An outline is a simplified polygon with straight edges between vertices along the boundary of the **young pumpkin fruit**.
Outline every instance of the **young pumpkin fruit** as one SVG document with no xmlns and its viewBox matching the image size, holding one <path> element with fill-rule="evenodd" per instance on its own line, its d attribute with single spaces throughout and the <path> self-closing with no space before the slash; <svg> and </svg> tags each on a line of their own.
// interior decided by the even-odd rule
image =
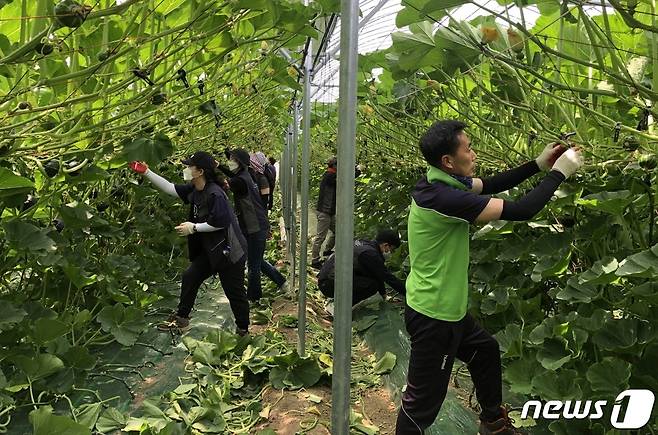
<svg viewBox="0 0 658 435">
<path fill-rule="evenodd" d="M 92 9 L 92 7 L 87 5 L 81 4 L 73 0 L 62 0 L 54 7 L 55 18 L 58 24 L 59 24 L 63 27 L 76 28 L 80 26 L 85 20 Z"/>
<path fill-rule="evenodd" d="M 482 44 L 487 44 L 496 41 L 500 36 L 497 28 L 492 26 L 481 26 L 481 40 Z"/>
<path fill-rule="evenodd" d="M 507 31 L 508 39 L 511 50 L 517 53 L 521 53 L 524 48 L 524 41 L 522 36 L 516 31 L 508 27 Z"/>
</svg>

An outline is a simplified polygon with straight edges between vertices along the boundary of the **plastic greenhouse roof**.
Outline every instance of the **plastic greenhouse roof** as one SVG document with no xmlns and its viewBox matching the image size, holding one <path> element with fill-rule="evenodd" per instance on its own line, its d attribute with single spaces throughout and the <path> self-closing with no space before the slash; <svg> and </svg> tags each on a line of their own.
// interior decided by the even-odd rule
<svg viewBox="0 0 658 435">
<path fill-rule="evenodd" d="M 361 12 L 359 30 L 358 53 L 364 54 L 390 47 L 392 43 L 391 35 L 398 31 L 408 31 L 408 28 L 397 28 L 395 19 L 398 13 L 405 5 L 406 0 L 361 0 L 359 4 Z M 317 102 L 334 102 L 338 99 L 339 72 L 340 18 L 338 18 L 335 27 L 326 31 L 331 31 L 326 47 L 319 56 L 319 61 L 316 67 L 312 83 L 312 101 Z M 481 15 L 488 14 L 480 6 L 485 6 L 491 10 L 504 11 L 505 7 L 500 5 L 494 0 L 482 0 L 453 9 L 450 15 L 459 20 L 469 20 Z M 528 26 L 533 26 L 540 13 L 534 5 L 524 8 L 525 18 Z M 508 13 L 512 19 L 521 19 L 517 7 L 510 7 Z M 435 26 L 445 25 L 447 17 Z"/>
</svg>

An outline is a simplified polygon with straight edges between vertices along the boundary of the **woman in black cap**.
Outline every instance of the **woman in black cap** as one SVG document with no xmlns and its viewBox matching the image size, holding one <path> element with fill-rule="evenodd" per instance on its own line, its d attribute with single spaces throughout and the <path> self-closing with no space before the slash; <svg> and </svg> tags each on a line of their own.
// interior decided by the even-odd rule
<svg viewBox="0 0 658 435">
<path fill-rule="evenodd" d="M 266 209 L 261 199 L 260 193 L 248 170 L 250 165 L 250 156 L 248 152 L 242 149 L 226 150 L 225 154 L 228 159 L 228 167 L 218 166 L 229 178 L 230 189 L 233 193 L 235 207 L 240 227 L 247 240 L 248 248 L 248 279 L 247 296 L 250 301 L 257 301 L 262 297 L 261 271 L 280 288 L 285 284 L 286 279 L 279 271 L 263 258 L 269 226 Z"/>
<path fill-rule="evenodd" d="M 207 153 L 200 150 L 182 162 L 187 166 L 183 172 L 183 177 L 187 184 L 173 184 L 152 171 L 142 162 L 132 162 L 128 165 L 132 170 L 143 175 L 162 191 L 170 195 L 178 197 L 185 203 L 191 205 L 188 221 L 182 223 L 175 228 L 180 235 L 188 237 L 189 256 L 191 263 L 187 270 L 183 273 L 180 300 L 177 311 L 163 324 L 158 325 L 159 330 L 185 330 L 189 328 L 190 322 L 189 317 L 200 286 L 207 278 L 217 273 L 234 315 L 236 326 L 236 334 L 247 335 L 249 320 L 249 307 L 244 286 L 244 267 L 247 249 L 246 241 L 240 231 L 238 222 L 225 193 L 220 186 L 215 171 L 216 161 Z"/>
</svg>

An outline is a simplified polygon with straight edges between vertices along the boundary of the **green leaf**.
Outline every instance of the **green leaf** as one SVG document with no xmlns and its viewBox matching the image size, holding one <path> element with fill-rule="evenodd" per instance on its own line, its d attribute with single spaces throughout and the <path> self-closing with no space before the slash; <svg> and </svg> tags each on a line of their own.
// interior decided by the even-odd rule
<svg viewBox="0 0 658 435">
<path fill-rule="evenodd" d="M 511 392 L 527 395 L 531 394 L 532 388 L 532 381 L 539 368 L 536 362 L 531 359 L 522 359 L 513 361 L 506 366 L 503 373 L 505 380 L 508 382 Z"/>
<path fill-rule="evenodd" d="M 499 332 L 495 335 L 504 356 L 511 357 L 519 357 L 522 353 L 521 349 L 522 347 L 521 330 L 518 324 L 510 324 L 506 326 L 505 330 Z"/>
<path fill-rule="evenodd" d="M 101 412 L 103 409 L 101 403 L 94 403 L 92 404 L 84 404 L 76 409 L 76 420 L 78 423 L 91 429 L 95 427 L 98 420 Z"/>
<path fill-rule="evenodd" d="M 560 290 L 556 295 L 557 299 L 563 300 L 574 303 L 589 303 L 593 300 L 598 298 L 599 291 L 596 286 L 588 282 L 580 283 L 578 277 L 572 277 L 567 282 L 566 287 Z"/>
<path fill-rule="evenodd" d="M 96 424 L 96 428 L 99 432 L 104 433 L 110 433 L 114 431 L 124 427 L 127 421 L 126 417 L 119 411 L 116 408 L 110 407 L 103 412 L 100 416 Z"/>
<path fill-rule="evenodd" d="M 396 365 L 396 355 L 392 353 L 387 351 L 377 362 L 374 367 L 375 374 L 383 374 L 390 373 Z"/>
<path fill-rule="evenodd" d="M 556 370 L 558 369 L 571 360 L 571 353 L 567 348 L 567 342 L 563 339 L 552 338 L 544 341 L 543 346 L 537 353 L 536 358 L 544 368 L 548 370 Z"/>
<path fill-rule="evenodd" d="M 13 357 L 13 360 L 16 366 L 28 376 L 32 381 L 47 377 L 63 369 L 64 367 L 62 360 L 55 356 L 50 354 L 39 354 L 33 357 L 21 355 Z"/>
<path fill-rule="evenodd" d="M 105 306 L 98 315 L 97 320 L 101 325 L 103 330 L 112 334 L 119 343 L 128 346 L 134 345 L 139 335 L 143 332 L 146 327 L 143 311 L 133 307 L 125 307 L 118 303 L 113 306 Z"/>
<path fill-rule="evenodd" d="M 569 249 L 557 256 L 547 257 L 542 257 L 538 263 L 534 267 L 531 277 L 532 281 L 539 282 L 544 278 L 563 275 L 566 272 L 571 258 L 572 251 Z"/>
<path fill-rule="evenodd" d="M 634 197 L 629 190 L 621 190 L 623 191 L 608 192 L 604 192 L 588 195 L 580 199 L 576 200 L 576 204 L 589 208 L 608 213 L 621 216 L 628 205 L 633 201 Z"/>
<path fill-rule="evenodd" d="M 52 407 L 48 406 L 44 406 L 30 412 L 29 419 L 32 424 L 33 430 L 33 435 L 50 435 L 54 434 L 61 435 L 91 435 L 91 430 L 67 417 L 54 415 Z"/>
<path fill-rule="evenodd" d="M 362 332 L 368 329 L 373 325 L 376 323 L 378 317 L 375 315 L 370 315 L 362 317 L 358 320 L 354 321 L 353 324 L 354 329 L 358 332 Z"/>
<path fill-rule="evenodd" d="M 339 13 L 341 8 L 341 4 L 340 0 L 318 0 L 315 2 L 322 6 L 322 10 L 325 15 L 326 14 L 335 13 Z"/>
<path fill-rule="evenodd" d="M 43 345 L 44 344 L 66 334 L 70 329 L 70 325 L 55 319 L 41 318 L 34 322 L 32 335 L 36 343 Z"/>
<path fill-rule="evenodd" d="M 611 395 L 617 394 L 628 387 L 628 381 L 631 375 L 631 365 L 626 361 L 613 357 L 606 357 L 601 361 L 590 366 L 586 375 L 587 379 L 590 383 L 592 390 L 598 392 L 607 393 Z"/>
<path fill-rule="evenodd" d="M 22 321 L 27 314 L 24 310 L 18 307 L 11 302 L 6 300 L 2 300 L 1 303 L 3 307 L 3 315 L 0 319 L 0 331 L 10 330 L 16 324 Z"/>
<path fill-rule="evenodd" d="M 198 385 L 196 384 L 180 384 L 173 392 L 178 395 L 184 395 L 195 389 Z"/>
<path fill-rule="evenodd" d="M 18 176 L 8 169 L 0 166 L 0 198 L 7 196 L 10 196 L 18 194 L 26 194 L 33 190 L 34 184 L 32 181 L 24 177 Z"/>
<path fill-rule="evenodd" d="M 170 138 L 162 132 L 158 132 L 153 138 L 139 137 L 133 140 L 129 140 L 123 143 L 122 157 L 127 161 L 133 161 L 135 160 L 144 161 L 150 164 L 155 164 L 164 160 L 172 154 L 174 147 Z"/>
<path fill-rule="evenodd" d="M 637 340 L 637 321 L 633 319 L 608 319 L 603 325 L 601 329 L 594 334 L 593 339 L 594 343 L 608 350 L 616 350 L 629 348 L 635 344 Z"/>
<path fill-rule="evenodd" d="M 633 277 L 658 278 L 658 243 L 651 248 L 632 255 L 623 260 L 619 265 L 619 269 L 616 271 L 616 275 L 622 277 Z"/>
<path fill-rule="evenodd" d="M 540 397 L 550 398 L 552 400 L 566 400 L 581 399 L 582 391 L 578 383 L 578 373 L 574 370 L 560 370 L 559 373 L 554 371 L 546 371 L 534 377 L 532 381 L 532 389 L 534 394 Z"/>
<path fill-rule="evenodd" d="M 83 346 L 71 346 L 63 356 L 64 361 L 71 367 L 82 370 L 90 370 L 95 367 L 97 361 L 96 357 L 92 356 L 87 348 Z"/>
<path fill-rule="evenodd" d="M 320 378 L 322 373 L 316 359 L 311 357 L 301 358 L 294 349 L 291 353 L 272 358 L 276 365 L 270 372 L 269 379 L 273 386 L 278 389 L 285 389 L 283 388 L 296 389 L 312 386 L 316 384 Z"/>
<path fill-rule="evenodd" d="M 578 280 L 579 284 L 608 284 L 612 282 L 616 279 L 615 272 L 618 268 L 619 264 L 615 257 L 606 257 L 597 261 L 596 261 L 592 267 L 578 276 Z"/>
<path fill-rule="evenodd" d="M 18 220 L 12 220 L 2 224 L 5 230 L 6 238 L 17 250 L 21 251 L 25 250 L 42 254 L 56 251 L 56 245 L 54 241 L 47 236 L 47 231 L 28 223 L 22 222 Z"/>
</svg>

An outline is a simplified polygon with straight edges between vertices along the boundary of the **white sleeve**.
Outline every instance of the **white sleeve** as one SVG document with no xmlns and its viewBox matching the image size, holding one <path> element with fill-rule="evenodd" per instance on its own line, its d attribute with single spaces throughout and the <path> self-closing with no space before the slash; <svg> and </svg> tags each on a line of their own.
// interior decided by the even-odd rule
<svg viewBox="0 0 658 435">
<path fill-rule="evenodd" d="M 178 195 L 175 189 L 174 184 L 170 182 L 161 176 L 148 169 L 143 175 L 150 180 L 158 189 L 169 195 L 173 196 L 178 197 Z"/>
<path fill-rule="evenodd" d="M 223 229 L 221 228 L 216 227 L 209 225 L 210 224 L 203 222 L 205 223 L 197 223 L 196 226 L 196 231 L 199 232 L 212 232 L 217 231 Z"/>
</svg>

